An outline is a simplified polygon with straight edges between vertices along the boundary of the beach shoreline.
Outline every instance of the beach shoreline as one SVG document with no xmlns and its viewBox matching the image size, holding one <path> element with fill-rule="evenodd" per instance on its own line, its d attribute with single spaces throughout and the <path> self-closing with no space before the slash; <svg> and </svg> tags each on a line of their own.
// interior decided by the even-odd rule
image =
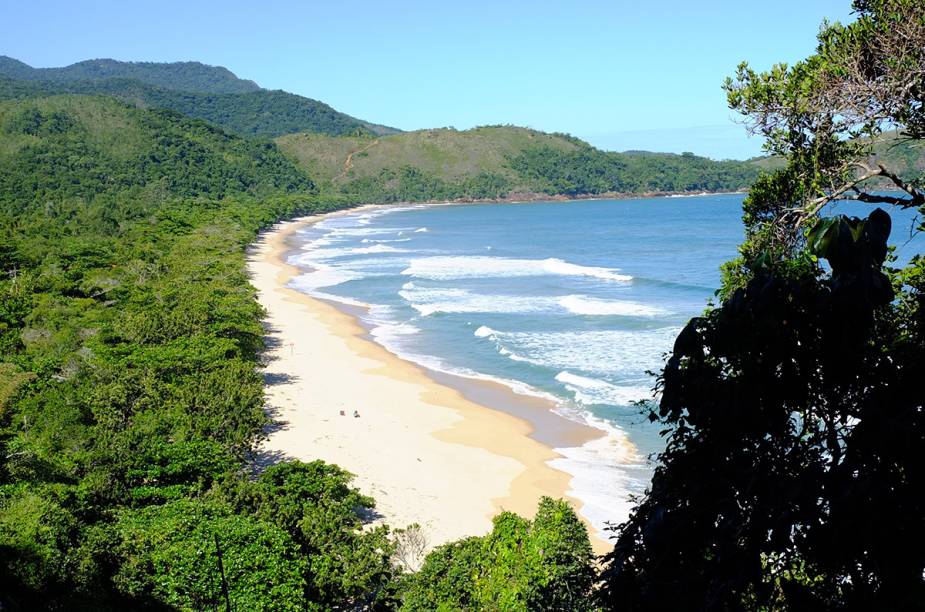
<svg viewBox="0 0 925 612">
<path fill-rule="evenodd" d="M 604 436 L 606 432 L 554 415 L 552 402 L 520 396 L 499 383 L 475 380 L 451 381 L 393 354 L 370 338 L 356 317 L 330 303 L 287 287 L 290 280 L 303 271 L 285 261 L 296 231 L 333 215 L 354 214 L 367 206 L 283 222 L 263 233 L 248 252 L 248 271 L 261 305 L 267 310 L 266 393 L 268 410 L 276 422 L 261 449 L 268 459 L 322 460 L 339 465 L 357 476 L 354 483 L 363 493 L 375 497 L 380 518 L 396 529 L 416 522 L 422 526 L 431 546 L 491 531 L 491 518 L 504 509 L 531 517 L 541 496 L 568 499 L 578 511 L 583 503 L 569 496 L 571 475 L 552 466 L 563 457 L 554 447 L 565 444 L 578 446 Z M 610 547 L 589 524 L 589 533 L 597 553 Z M 538 418 L 562 420 L 554 429 L 535 424 Z M 553 440 L 541 433 L 564 428 L 565 433 Z"/>
</svg>

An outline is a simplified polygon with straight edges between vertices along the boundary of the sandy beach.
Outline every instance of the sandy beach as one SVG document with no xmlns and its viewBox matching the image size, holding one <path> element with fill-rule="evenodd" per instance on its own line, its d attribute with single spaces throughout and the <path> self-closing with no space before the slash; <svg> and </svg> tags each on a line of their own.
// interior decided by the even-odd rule
<svg viewBox="0 0 925 612">
<path fill-rule="evenodd" d="M 267 312 L 268 348 L 265 354 L 268 409 L 276 422 L 262 449 L 269 459 L 323 460 L 340 465 L 357 476 L 354 483 L 363 493 L 374 496 L 381 519 L 395 528 L 420 523 L 431 546 L 473 535 L 481 535 L 491 530 L 491 518 L 504 509 L 531 517 L 541 496 L 567 497 L 570 475 L 547 464 L 561 456 L 548 444 L 538 440 L 528 415 L 550 420 L 552 405 L 519 396 L 497 385 L 475 381 L 467 394 L 436 380 L 423 368 L 399 358 L 366 337 L 366 332 L 354 317 L 325 302 L 286 287 L 299 270 L 284 261 L 294 232 L 324 217 L 316 216 L 283 223 L 264 233 L 249 254 L 248 269 L 259 300 Z M 569 421 L 566 436 L 576 446 L 603 435 L 601 431 Z M 473 402 L 472 397 L 490 397 L 512 408 L 506 412 Z M 599 553 L 609 546 L 592 534 L 592 542 Z"/>
</svg>

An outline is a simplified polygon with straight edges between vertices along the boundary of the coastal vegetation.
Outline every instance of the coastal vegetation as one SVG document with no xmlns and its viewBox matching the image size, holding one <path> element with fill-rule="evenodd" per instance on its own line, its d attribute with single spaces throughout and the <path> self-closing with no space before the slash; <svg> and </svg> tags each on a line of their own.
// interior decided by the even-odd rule
<svg viewBox="0 0 925 612">
<path fill-rule="evenodd" d="M 687 153 L 680 155 L 643 152 L 619 153 L 602 151 L 574 137 L 512 126 L 484 126 L 461 132 L 451 128 L 402 133 L 375 138 L 366 136 L 334 137 L 310 133 L 286 135 L 277 139 L 280 149 L 309 173 L 323 189 L 352 200 L 385 202 L 460 199 L 485 199 L 589 195 L 743 190 L 753 183 L 761 170 L 756 163 L 737 161 L 717 161 Z"/>
<path fill-rule="evenodd" d="M 267 92 L 218 68 L 94 61 L 47 73 L 3 58 L 0 109 L 0 607 L 10 610 L 59 609 L 376 609 L 441 610 L 918 609 L 925 600 L 921 452 L 925 437 L 919 377 L 925 369 L 925 260 L 918 256 L 903 270 L 890 265 L 888 205 L 925 210 L 925 172 L 915 151 L 925 136 L 921 78 L 925 64 L 925 12 L 915 0 L 856 0 L 857 22 L 824 25 L 816 55 L 760 74 L 743 65 L 726 86 L 730 102 L 769 143 L 773 161 L 717 162 L 689 154 L 605 153 L 569 136 L 505 126 L 381 135 L 368 125 L 329 115 L 330 125 L 293 112 L 261 124 Z M 489 534 L 439 546 L 416 568 L 401 565 L 397 549 L 415 528 L 368 524 L 376 501 L 352 487 L 352 474 L 326 462 L 268 461 L 258 452 L 267 424 L 260 367 L 264 316 L 245 273 L 245 250 L 263 228 L 296 215 L 333 211 L 359 202 L 739 189 L 749 186 L 743 214 L 748 235 L 738 258 L 726 266 L 718 303 L 685 326 L 657 383 L 660 403 L 648 413 L 668 438 L 651 486 L 626 523 L 614 528 L 614 550 L 597 565 L 584 526 L 567 503 L 545 498 L 532 521 L 504 511 Z M 865 219 L 822 216 L 838 197 L 872 204 Z M 316 129 L 275 141 L 246 137 Z"/>
<path fill-rule="evenodd" d="M 587 596 L 594 582 L 593 554 L 585 528 L 566 501 L 542 498 L 532 522 L 510 512 L 503 512 L 495 517 L 493 530 L 487 536 L 470 538 L 440 546 L 428 555 L 420 571 L 406 578 L 401 609 L 410 611 L 503 609 L 508 610 L 592 610 L 595 606 Z"/>
<path fill-rule="evenodd" d="M 925 421 L 919 377 L 925 369 L 925 261 L 919 253 L 904 269 L 893 267 L 887 242 L 891 229 L 890 216 L 878 206 L 925 209 L 922 166 L 871 161 L 883 130 L 896 130 L 907 147 L 918 147 L 925 136 L 925 113 L 920 100 L 925 59 L 925 12 L 921 3 L 908 0 L 858 0 L 853 4 L 859 18 L 849 25 L 823 24 L 816 54 L 794 65 L 757 72 L 744 63 L 726 84 L 729 102 L 787 165 L 756 182 L 743 205 L 747 236 L 739 258 L 726 265 L 720 303 L 685 326 L 657 383 L 662 399 L 649 417 L 666 429 L 667 441 L 647 496 L 615 534 L 616 546 L 606 558 L 600 595 L 608 610 L 677 610 L 680 592 L 688 609 L 915 610 L 925 603 L 925 519 L 921 493 L 925 477 L 919 455 L 925 441 Z M 824 216 L 829 202 L 846 198 L 871 205 L 868 217 Z M 880 191 L 886 181 L 892 193 Z"/>
<path fill-rule="evenodd" d="M 329 609 L 337 607 L 397 608 L 404 589 L 419 594 L 438 574 L 406 582 L 393 558 L 394 541 L 387 527 L 365 528 L 375 501 L 351 487 L 351 474 L 325 463 L 282 462 L 254 474 L 258 445 L 264 434 L 263 381 L 258 371 L 263 338 L 262 315 L 244 271 L 244 251 L 259 230 L 283 218 L 344 207 L 344 202 L 325 196 L 270 143 L 249 141 L 167 110 L 143 110 L 106 97 L 59 96 L 0 103 L 0 493 L 0 603 L 6 609 L 204 609 L 230 604 L 236 609 Z M 520 603 L 525 597 L 561 599 L 563 585 L 589 584 L 590 549 L 585 528 L 567 505 L 547 500 L 533 525 L 508 514 L 469 562 L 483 568 L 486 581 L 472 597 L 504 597 Z M 496 567 L 517 576 L 519 583 L 489 575 Z"/>
</svg>

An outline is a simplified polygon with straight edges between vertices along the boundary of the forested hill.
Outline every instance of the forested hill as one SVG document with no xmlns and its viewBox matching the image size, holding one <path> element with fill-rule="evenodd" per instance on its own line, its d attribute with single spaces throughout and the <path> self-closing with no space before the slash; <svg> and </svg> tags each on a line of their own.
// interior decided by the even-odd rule
<svg viewBox="0 0 925 612">
<path fill-rule="evenodd" d="M 7 206 L 23 206 L 46 197 L 89 198 L 136 189 L 161 190 L 165 195 L 216 198 L 239 193 L 258 195 L 279 192 L 310 191 L 314 188 L 310 179 L 286 160 L 272 144 L 261 144 L 230 135 L 204 122 L 189 119 L 168 110 L 140 110 L 111 98 L 84 96 L 58 96 L 48 98 L 0 103 L 3 143 L 0 153 L 0 188 Z M 136 204 L 143 206 L 144 198 Z"/>
<path fill-rule="evenodd" d="M 896 131 L 890 131 L 881 135 L 874 144 L 872 160 L 885 164 L 900 176 L 909 179 L 913 177 L 920 176 L 925 172 L 925 151 L 920 141 L 913 140 L 904 137 Z"/>
<path fill-rule="evenodd" d="M 449 129 L 426 130 L 378 137 L 334 137 L 307 133 L 287 135 L 277 139 L 280 148 L 303 168 L 325 189 L 361 201 L 404 201 L 464 198 L 500 198 L 517 194 L 582 195 L 629 193 L 727 191 L 745 189 L 754 181 L 760 170 L 755 162 L 717 161 L 687 153 L 682 155 L 640 152 L 622 153 L 601 151 L 574 137 L 511 126 L 486 126 L 464 131 Z"/>
<path fill-rule="evenodd" d="M 240 79 L 225 68 L 209 66 L 196 62 L 163 63 L 141 62 L 121 62 L 106 59 L 85 61 L 62 68 L 33 68 L 22 62 L 5 56 L 0 56 L 0 99 L 35 97 L 69 93 L 110 95 L 144 108 L 167 108 L 194 118 L 204 119 L 241 135 L 271 137 L 303 131 L 337 135 L 360 134 L 379 135 L 399 132 L 394 129 L 364 121 L 342 113 L 319 101 L 286 92 L 265 90 L 252 81 Z"/>
<path fill-rule="evenodd" d="M 108 59 L 93 59 L 79 62 L 65 67 L 51 68 L 34 68 L 9 56 L 0 56 L 0 74 L 15 79 L 59 84 L 114 79 L 130 79 L 146 84 L 173 90 L 220 94 L 253 92 L 262 90 L 255 82 L 239 78 L 226 68 L 206 65 L 199 62 L 178 62 L 168 63 L 146 62 L 125 62 Z"/>
</svg>

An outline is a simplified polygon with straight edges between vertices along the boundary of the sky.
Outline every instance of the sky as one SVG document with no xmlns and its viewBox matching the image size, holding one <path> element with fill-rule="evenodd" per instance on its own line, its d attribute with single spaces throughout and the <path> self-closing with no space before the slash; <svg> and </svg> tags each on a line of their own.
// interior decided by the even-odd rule
<svg viewBox="0 0 925 612">
<path fill-rule="evenodd" d="M 478 125 L 511 123 L 546 131 L 568 132 L 607 150 L 689 151 L 719 159 L 742 159 L 761 154 L 761 140 L 749 137 L 728 108 L 721 85 L 742 59 L 763 70 L 778 62 L 795 62 L 813 52 L 817 30 L 823 19 L 851 21 L 850 0 L 725 0 L 693 2 L 681 0 L 540 1 L 468 0 L 464 2 L 380 0 L 224 2 L 159 0 L 155 2 L 0 0 L 0 52 L 36 67 L 62 66 L 86 59 L 107 58 L 129 61 L 195 61 L 222 66 L 269 89 L 281 89 L 323 101 L 352 116 L 406 130 L 448 126 L 464 129 Z"/>
</svg>

